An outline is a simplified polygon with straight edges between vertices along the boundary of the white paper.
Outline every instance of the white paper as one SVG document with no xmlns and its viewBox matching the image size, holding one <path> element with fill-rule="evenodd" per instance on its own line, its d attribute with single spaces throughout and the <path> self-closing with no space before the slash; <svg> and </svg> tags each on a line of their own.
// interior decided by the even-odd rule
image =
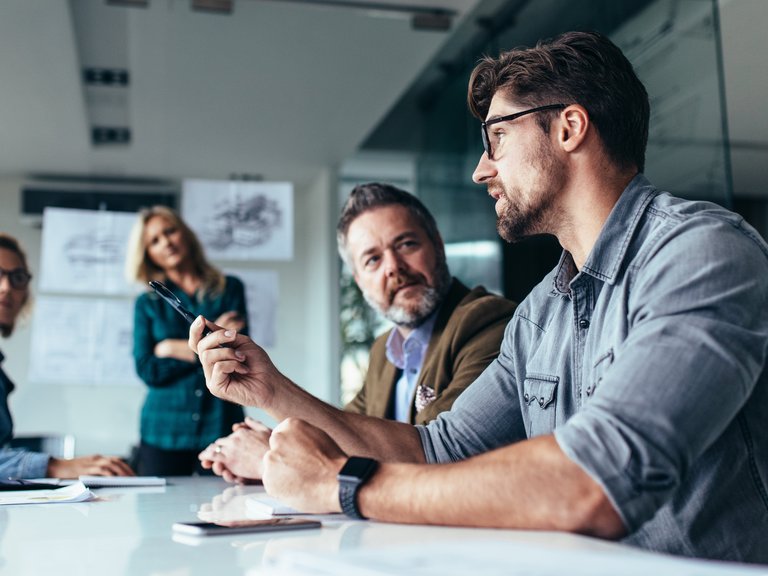
<svg viewBox="0 0 768 576">
<path fill-rule="evenodd" d="M 270 348 L 276 345 L 276 321 L 279 296 L 279 287 L 278 272 L 270 270 L 257 270 L 226 268 L 225 273 L 239 278 L 245 284 L 249 329 L 249 334 L 252 340 L 262 347 Z"/>
<path fill-rule="evenodd" d="M 117 487 L 129 487 L 166 486 L 166 479 L 162 477 L 152 476 L 99 476 L 81 475 L 78 480 L 90 488 Z"/>
<path fill-rule="evenodd" d="M 126 300 L 48 296 L 38 296 L 33 316 L 29 376 L 30 381 L 45 383 L 116 385 L 142 385 L 135 372 L 132 352 L 133 344 L 133 302 Z"/>
<path fill-rule="evenodd" d="M 452 541 L 448 539 L 441 543 L 430 542 L 417 545 L 385 547 L 372 550 L 357 550 L 323 554 L 290 549 L 271 559 L 270 574 L 304 574 L 336 576 L 398 576 L 405 574 L 412 576 L 465 576 L 469 574 L 481 574 L 485 576 L 564 576 L 649 576 L 715 576 L 768 575 L 768 568 L 740 564 L 693 560 L 659 554 L 647 553 L 627 548 L 618 548 L 614 551 L 592 550 L 552 545 L 545 541 L 534 543 L 503 541 Z"/>
<path fill-rule="evenodd" d="M 204 245 L 207 256 L 214 260 L 289 260 L 293 258 L 293 185 L 288 182 L 246 182 L 203 180 L 185 180 L 183 184 L 182 207 L 183 218 L 196 233 Z"/>
<path fill-rule="evenodd" d="M 52 208 L 46 208 L 43 217 L 42 247 L 39 288 L 43 292 L 57 292 L 81 294 L 133 295 L 140 289 L 125 279 L 124 272 L 128 239 L 131 228 L 137 215 L 130 213 Z"/>
<path fill-rule="evenodd" d="M 0 505 L 39 504 L 83 502 L 94 499 L 95 495 L 81 482 L 76 482 L 69 486 L 47 490 L 16 491 L 5 493 L 0 493 Z"/>
</svg>

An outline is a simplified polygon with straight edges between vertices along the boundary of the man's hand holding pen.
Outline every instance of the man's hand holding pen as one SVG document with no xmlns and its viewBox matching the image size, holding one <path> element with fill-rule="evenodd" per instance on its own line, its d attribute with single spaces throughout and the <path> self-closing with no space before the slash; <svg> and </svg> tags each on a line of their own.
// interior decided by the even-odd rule
<svg viewBox="0 0 768 576">
<path fill-rule="evenodd" d="M 190 327 L 189 340 L 189 347 L 198 354 L 205 373 L 206 385 L 214 396 L 246 406 L 253 406 L 269 409 L 274 397 L 274 385 L 285 377 L 277 370 L 264 350 L 253 342 L 250 338 L 230 329 L 226 329 L 199 316 Z M 203 338 L 203 332 L 206 327 L 212 332 Z"/>
</svg>

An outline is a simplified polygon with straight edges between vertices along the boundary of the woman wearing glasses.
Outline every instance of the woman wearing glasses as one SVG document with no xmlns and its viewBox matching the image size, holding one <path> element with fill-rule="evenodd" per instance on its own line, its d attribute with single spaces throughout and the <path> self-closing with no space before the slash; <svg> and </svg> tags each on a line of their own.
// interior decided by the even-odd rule
<svg viewBox="0 0 768 576">
<path fill-rule="evenodd" d="M 37 478 L 44 477 L 75 478 L 81 475 L 134 475 L 130 467 L 117 457 L 104 457 L 99 455 L 87 456 L 66 460 L 52 457 L 48 454 L 10 448 L 9 444 L 13 437 L 13 423 L 8 404 L 8 396 L 14 390 L 14 385 L 1 367 L 4 357 L 0 350 L 0 479 L 17 478 Z M 26 256 L 16 239 L 0 232 L 0 333 L 4 339 L 10 336 L 20 315 L 29 308 L 30 302 L 29 284 L 31 277 L 27 264 Z"/>
<path fill-rule="evenodd" d="M 202 472 L 197 454 L 216 439 L 230 433 L 234 423 L 242 421 L 244 417 L 242 407 L 213 397 L 206 388 L 204 374 L 195 354 L 187 346 L 189 323 L 151 290 L 137 298 L 135 307 L 134 336 L 134 355 L 137 374 L 149 387 L 142 411 L 140 429 L 141 441 L 137 456 L 137 471 L 142 475 L 174 476 Z M 193 232 L 172 209 L 162 206 L 155 206 L 140 213 L 131 235 L 128 248 L 127 276 L 146 285 L 151 280 L 162 282 L 181 302 L 182 306 L 193 314 L 214 318 L 217 324 L 231 330 L 247 334 L 247 317 L 244 287 L 240 279 L 224 275 L 206 260 L 201 244 Z"/>
</svg>

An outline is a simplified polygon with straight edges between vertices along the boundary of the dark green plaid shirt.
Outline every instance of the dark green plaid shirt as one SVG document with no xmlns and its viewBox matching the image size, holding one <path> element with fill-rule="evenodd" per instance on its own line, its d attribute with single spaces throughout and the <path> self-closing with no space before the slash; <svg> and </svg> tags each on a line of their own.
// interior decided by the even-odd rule
<svg viewBox="0 0 768 576">
<path fill-rule="evenodd" d="M 243 420 L 244 414 L 240 406 L 215 398 L 206 388 L 203 370 L 198 361 L 192 363 L 170 358 L 159 358 L 154 355 L 155 344 L 166 339 L 188 339 L 189 326 L 185 319 L 153 292 L 147 292 L 138 298 L 135 305 L 134 336 L 134 355 L 137 374 L 149 387 L 141 415 L 141 438 L 144 443 L 167 450 L 200 450 L 218 438 L 230 433 L 232 424 Z M 215 298 L 191 298 L 170 280 L 163 281 L 190 312 L 213 321 L 224 312 L 235 310 L 247 321 L 245 296 L 243 283 L 235 277 L 227 276 L 224 292 Z M 247 325 L 242 332 L 247 334 Z"/>
</svg>

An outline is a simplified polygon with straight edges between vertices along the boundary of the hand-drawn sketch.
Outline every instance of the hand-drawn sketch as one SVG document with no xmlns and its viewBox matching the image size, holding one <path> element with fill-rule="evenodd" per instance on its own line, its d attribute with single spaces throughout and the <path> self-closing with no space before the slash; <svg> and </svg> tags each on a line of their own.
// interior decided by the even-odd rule
<svg viewBox="0 0 768 576">
<path fill-rule="evenodd" d="M 139 290 L 124 279 L 123 271 L 128 237 L 136 216 L 130 213 L 52 208 L 46 208 L 43 219 L 42 251 L 40 273 L 40 291 L 54 292 L 98 294 L 134 294 Z"/>
<path fill-rule="evenodd" d="M 279 285 L 278 272 L 271 270 L 262 270 L 231 268 L 226 268 L 223 272 L 237 277 L 243 282 L 245 286 L 248 315 L 249 331 L 251 338 L 259 345 L 266 348 L 276 346 L 276 321 L 279 293 Z"/>
<path fill-rule="evenodd" d="M 36 300 L 32 326 L 31 347 L 34 359 L 29 366 L 29 380 L 37 382 L 55 384 L 119 385 L 143 385 L 135 373 L 132 354 L 133 336 L 133 302 L 125 299 L 106 299 L 40 295 Z M 73 333 L 77 335 L 76 342 L 72 338 Z"/>
<path fill-rule="evenodd" d="M 293 195 L 292 184 L 285 182 L 248 182 L 226 181 L 185 180 L 183 187 L 182 206 L 184 219 L 199 236 L 210 258 L 230 260 L 290 260 L 293 256 Z"/>
</svg>

